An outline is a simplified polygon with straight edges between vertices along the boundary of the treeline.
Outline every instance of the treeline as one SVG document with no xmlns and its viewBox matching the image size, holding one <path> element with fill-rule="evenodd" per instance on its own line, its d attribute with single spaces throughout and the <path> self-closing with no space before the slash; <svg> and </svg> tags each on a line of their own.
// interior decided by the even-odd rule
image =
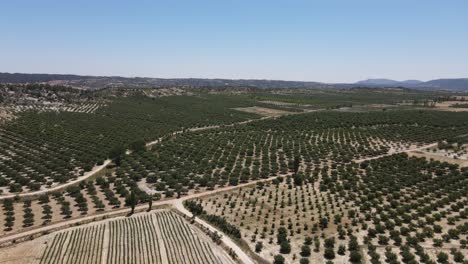
<svg viewBox="0 0 468 264">
<path fill-rule="evenodd" d="M 217 227 L 224 233 L 235 238 L 240 239 L 241 237 L 241 233 L 239 229 L 234 225 L 231 224 L 227 222 L 225 218 L 215 215 L 210 214 L 206 214 L 205 210 L 204 210 L 202 205 L 194 201 L 186 201 L 184 204 L 190 212 L 194 214 L 194 216 L 198 216 L 204 219 Z"/>
<path fill-rule="evenodd" d="M 0 73 L 0 83 L 24 83 L 43 82 L 47 82 L 57 80 L 76 80 L 94 78 L 89 76 L 68 75 L 56 74 L 33 74 L 13 73 Z"/>
</svg>

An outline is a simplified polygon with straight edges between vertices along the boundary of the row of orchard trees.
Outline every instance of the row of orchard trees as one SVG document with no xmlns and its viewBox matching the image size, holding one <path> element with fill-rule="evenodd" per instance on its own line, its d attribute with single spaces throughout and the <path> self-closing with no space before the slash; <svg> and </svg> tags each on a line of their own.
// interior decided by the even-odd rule
<svg viewBox="0 0 468 264">
<path fill-rule="evenodd" d="M 0 131 L 0 156 L 6 157 L 0 160 L 0 186 L 9 186 L 11 192 L 15 192 L 39 190 L 44 185 L 50 186 L 54 183 L 64 183 L 92 169 L 95 164 L 101 164 L 108 158 L 118 158 L 127 148 L 136 147 L 131 143 L 147 142 L 169 134 L 182 128 L 231 123 L 257 117 L 255 115 L 232 110 L 230 106 L 243 102 L 225 99 L 226 105 L 222 103 L 224 96 L 208 96 L 204 99 L 188 96 L 178 96 L 156 99 L 141 97 L 117 98 L 106 107 L 99 109 L 95 114 L 73 113 L 67 112 L 55 113 L 51 112 L 39 113 L 32 111 L 21 113 L 19 117 L 4 125 Z M 187 106 L 192 108 L 187 112 Z"/>
<path fill-rule="evenodd" d="M 265 120 L 243 125 L 180 134 L 159 144 L 150 152 L 142 150 L 123 157 L 119 162 L 120 167 L 116 171 L 117 177 L 131 183 L 144 180 L 166 196 L 181 195 L 191 189 L 202 188 L 212 189 L 218 186 L 233 185 L 276 175 L 286 175 L 294 171 L 295 162 L 299 161 L 299 174 L 309 178 L 315 166 L 325 160 L 331 160 L 341 163 L 349 163 L 355 160 L 387 153 L 390 148 L 405 148 L 413 144 L 421 144 L 455 139 L 459 141 L 467 140 L 459 136 L 468 133 L 467 114 L 424 111 L 389 111 L 383 113 L 379 112 L 361 113 L 323 112 L 282 117 L 272 120 Z M 332 185 L 337 175 L 325 175 L 322 186 Z"/>
</svg>

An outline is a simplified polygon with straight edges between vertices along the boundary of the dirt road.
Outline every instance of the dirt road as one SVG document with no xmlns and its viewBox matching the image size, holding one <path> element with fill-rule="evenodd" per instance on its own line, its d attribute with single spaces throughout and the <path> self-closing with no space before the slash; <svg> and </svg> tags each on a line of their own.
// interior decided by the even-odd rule
<svg viewBox="0 0 468 264">
<path fill-rule="evenodd" d="M 354 160 L 355 163 L 361 163 L 365 161 L 376 159 L 400 153 L 408 153 L 413 151 L 417 151 L 433 147 L 437 146 L 437 143 L 431 143 L 418 147 L 414 148 L 410 148 L 402 150 L 390 151 L 388 153 L 376 156 L 364 158 L 362 159 Z"/>
<path fill-rule="evenodd" d="M 112 162 L 108 158 L 103 164 L 99 166 L 95 166 L 91 171 L 87 172 L 82 176 L 78 177 L 78 178 L 69 182 L 55 186 L 51 188 L 37 191 L 21 193 L 17 194 L 10 194 L 0 195 L 0 201 L 5 199 L 9 199 L 17 197 L 24 198 L 32 197 L 55 191 L 63 189 L 78 183 L 87 179 L 93 176 L 99 172 Z M 175 135 L 187 132 L 196 131 L 201 131 L 205 130 L 218 128 L 223 127 L 228 127 L 242 124 L 246 124 L 252 122 L 267 119 L 272 117 L 264 117 L 256 119 L 251 119 L 226 125 L 218 125 L 185 129 L 187 130 L 181 130 L 171 133 L 171 135 Z M 160 143 L 165 137 L 161 137 L 156 140 L 146 143 L 147 147 Z M 127 149 L 126 156 L 132 152 Z"/>
<path fill-rule="evenodd" d="M 66 228 L 73 225 L 98 219 L 115 217 L 129 212 L 131 209 L 125 208 L 116 210 L 97 215 L 83 217 L 67 221 L 56 223 L 48 226 L 40 227 L 23 232 L 6 236 L 0 238 L 0 245 L 4 244 L 10 241 L 23 239 L 24 238 L 41 233 L 45 233 Z M 227 186 L 204 192 L 195 193 L 176 199 L 171 199 L 154 202 L 153 207 L 167 205 L 172 207 L 191 218 L 192 214 L 182 205 L 184 201 L 211 195 L 257 184 L 256 183 L 270 181 L 276 177 L 269 177 L 271 178 L 261 179 L 233 186 Z M 223 235 L 222 239 L 223 243 L 232 249 L 243 263 L 255 263 L 238 245 L 227 236 Z M 366 160 L 370 160 L 399 153 L 415 151 L 432 147 L 437 145 L 437 143 L 432 143 L 420 147 L 407 149 L 398 151 L 393 151 L 386 154 L 353 161 L 358 163 Z M 212 231 L 216 231 L 221 232 L 208 223 L 201 219 L 197 218 L 196 221 L 200 224 Z M 136 207 L 135 211 L 142 211 L 146 209 L 148 205 L 144 204 Z M 66 184 L 69 185 L 74 184 L 71 182 Z M 59 187 L 64 188 L 61 184 Z"/>
<path fill-rule="evenodd" d="M 224 127 L 232 127 L 232 126 L 245 124 L 253 122 L 268 119 L 273 117 L 263 117 L 261 118 L 255 119 L 251 119 L 244 121 L 236 122 L 231 124 L 223 125 L 215 125 L 202 127 L 190 128 L 183 130 L 176 131 L 169 134 L 173 136 L 187 132 L 203 131 L 206 130 L 219 128 Z M 147 147 L 160 143 L 164 138 L 165 137 L 161 137 L 156 140 L 146 143 Z"/>
<path fill-rule="evenodd" d="M 88 216 L 74 219 L 36 228 L 23 232 L 2 237 L 0 237 L 0 245 L 2 245 L 12 241 L 17 241 L 39 234 L 44 234 L 70 227 L 81 223 L 88 222 L 97 221 L 101 219 L 105 219 L 123 215 L 130 212 L 130 208 L 124 208 L 115 210 L 96 215 Z M 154 207 L 166 205 L 171 206 L 182 213 L 190 217 L 193 215 L 183 206 L 183 202 L 187 200 L 215 194 L 221 192 L 229 191 L 238 188 L 244 187 L 271 180 L 276 177 L 262 179 L 240 184 L 236 186 L 228 186 L 205 192 L 191 194 L 177 199 L 172 199 L 153 202 Z M 222 241 L 235 252 L 242 263 L 254 263 L 254 261 L 231 239 L 227 236 L 223 234 Z M 202 220 L 197 218 L 196 221 L 213 232 L 216 231 L 222 234 L 219 230 Z M 143 211 L 148 208 L 148 205 L 144 204 L 136 207 L 135 211 Z"/>
</svg>

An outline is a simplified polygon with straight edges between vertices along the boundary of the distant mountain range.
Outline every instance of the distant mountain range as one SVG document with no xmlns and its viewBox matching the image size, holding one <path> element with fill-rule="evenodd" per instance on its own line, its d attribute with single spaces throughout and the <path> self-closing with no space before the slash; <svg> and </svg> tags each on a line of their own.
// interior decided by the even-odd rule
<svg viewBox="0 0 468 264">
<path fill-rule="evenodd" d="M 168 79 L 158 78 L 136 77 L 131 78 L 115 76 L 86 76 L 72 75 L 50 74 L 33 74 L 11 73 L 0 73 L 0 83 L 31 83 L 35 82 L 66 85 L 83 88 L 97 89 L 109 87 L 157 87 L 180 86 L 203 87 L 215 87 L 224 86 L 268 88 L 313 88 L 317 89 L 326 88 L 332 88 L 335 86 L 324 83 L 316 82 L 290 81 L 277 80 L 233 79 L 216 79 L 194 78 L 180 78 Z"/>
<path fill-rule="evenodd" d="M 398 81 L 387 79 L 369 79 L 362 81 L 356 82 L 355 84 L 360 86 L 373 87 L 401 87 L 418 89 L 427 90 L 440 90 L 463 91 L 468 91 L 468 78 L 460 78 L 456 79 L 437 79 L 424 82 L 423 81 L 415 80 Z"/>
<path fill-rule="evenodd" d="M 468 78 L 452 79 L 438 79 L 425 82 L 414 80 L 398 81 L 387 79 L 370 79 L 352 83 L 332 84 L 317 82 L 271 80 L 239 79 L 216 79 L 194 78 L 180 78 L 170 79 L 156 78 L 136 77 L 132 78 L 115 76 L 89 76 L 53 74 L 34 74 L 12 73 L 0 73 L 0 83 L 31 83 L 35 82 L 65 85 L 87 89 L 97 89 L 109 87 L 157 87 L 180 86 L 205 87 L 226 86 L 242 87 L 273 88 L 306 88 L 319 89 L 334 88 L 343 89 L 357 87 L 375 87 L 379 88 L 383 87 L 390 88 L 397 87 L 424 90 L 439 90 L 462 91 L 468 91 Z"/>
</svg>

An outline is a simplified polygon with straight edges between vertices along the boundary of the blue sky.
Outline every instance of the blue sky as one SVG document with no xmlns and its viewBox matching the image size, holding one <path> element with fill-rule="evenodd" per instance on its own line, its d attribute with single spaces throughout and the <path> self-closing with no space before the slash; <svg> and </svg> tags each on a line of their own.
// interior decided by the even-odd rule
<svg viewBox="0 0 468 264">
<path fill-rule="evenodd" d="M 129 1 L 81 0 L 77 1 L 59 0 L 15 0 L 0 2 L 0 72 L 55 73 L 160 77 L 165 78 L 180 77 L 276 79 L 333 82 L 352 82 L 366 78 L 421 79 L 468 77 L 468 0 L 301 0 L 205 0 Z"/>
</svg>

